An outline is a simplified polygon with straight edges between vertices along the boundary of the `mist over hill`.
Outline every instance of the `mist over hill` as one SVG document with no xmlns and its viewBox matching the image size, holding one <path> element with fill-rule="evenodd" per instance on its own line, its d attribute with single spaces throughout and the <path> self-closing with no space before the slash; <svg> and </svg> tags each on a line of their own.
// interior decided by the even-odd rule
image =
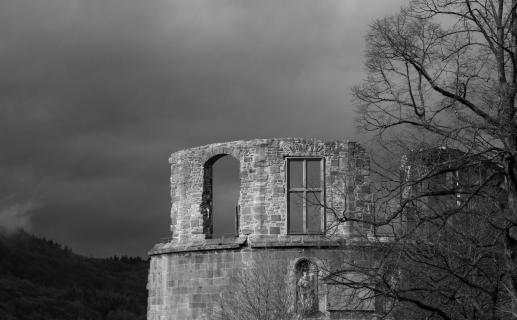
<svg viewBox="0 0 517 320">
<path fill-rule="evenodd" d="M 146 287 L 148 262 L 138 257 L 89 258 L 75 254 L 67 247 L 46 239 L 37 237 L 20 230 L 15 232 L 0 232 L 0 318 L 6 320 L 16 320 L 20 319 L 35 320 L 58 319 L 68 320 L 85 319 L 122 320 L 145 319 L 146 315 L 147 295 Z"/>
</svg>

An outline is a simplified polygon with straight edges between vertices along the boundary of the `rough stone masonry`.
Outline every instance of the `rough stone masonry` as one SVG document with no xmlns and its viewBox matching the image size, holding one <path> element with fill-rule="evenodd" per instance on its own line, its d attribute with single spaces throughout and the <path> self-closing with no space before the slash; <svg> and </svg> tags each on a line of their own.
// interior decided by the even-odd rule
<svg viewBox="0 0 517 320">
<path fill-rule="evenodd" d="M 369 260 L 372 248 L 358 239 L 358 235 L 368 232 L 351 223 L 338 223 L 337 217 L 345 213 L 351 217 L 371 214 L 372 198 L 370 187 L 370 164 L 368 155 L 360 145 L 354 142 L 337 141 L 325 142 L 313 139 L 282 138 L 218 143 L 175 152 L 170 156 L 171 174 L 171 238 L 167 241 L 156 244 L 149 253 L 151 259 L 148 281 L 148 320 L 173 320 L 210 319 L 210 313 L 221 292 L 231 284 L 231 277 L 251 262 L 258 263 L 265 254 L 285 267 L 285 277 L 293 291 L 292 306 L 301 314 L 311 319 L 369 319 L 375 316 L 375 303 L 351 307 L 336 297 L 336 288 L 325 277 L 329 270 L 341 268 L 347 261 Z M 238 204 L 237 226 L 234 238 L 220 238 L 212 233 L 212 165 L 222 156 L 231 156 L 239 161 L 240 189 Z M 296 285 L 302 281 L 307 284 L 302 288 Z M 308 280 L 300 279 L 305 275 Z"/>
</svg>

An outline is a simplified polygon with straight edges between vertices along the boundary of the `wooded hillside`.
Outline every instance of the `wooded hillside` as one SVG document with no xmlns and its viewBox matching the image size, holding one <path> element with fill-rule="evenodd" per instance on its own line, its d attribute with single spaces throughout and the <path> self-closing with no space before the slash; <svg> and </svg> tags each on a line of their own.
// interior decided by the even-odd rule
<svg viewBox="0 0 517 320">
<path fill-rule="evenodd" d="M 104 259 L 84 257 L 73 253 L 69 248 L 60 245 L 50 240 L 35 237 L 23 231 L 12 233 L 0 233 L 0 313 L 2 319 L 7 320 L 86 319 L 124 320 L 145 319 L 147 299 L 146 283 L 147 279 L 148 262 L 138 257 L 115 257 Z"/>
</svg>

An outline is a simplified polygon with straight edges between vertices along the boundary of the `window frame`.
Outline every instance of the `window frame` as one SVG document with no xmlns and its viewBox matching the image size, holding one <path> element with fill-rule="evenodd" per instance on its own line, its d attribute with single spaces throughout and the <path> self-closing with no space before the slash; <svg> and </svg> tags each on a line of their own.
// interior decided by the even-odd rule
<svg viewBox="0 0 517 320">
<path fill-rule="evenodd" d="M 326 201 L 325 192 L 325 158 L 320 156 L 297 156 L 293 157 L 285 157 L 286 188 L 285 186 L 286 193 L 287 223 L 287 235 L 318 235 L 325 234 L 326 230 L 326 214 L 325 205 Z M 320 201 L 322 205 L 320 209 L 320 230 L 317 232 L 310 232 L 307 223 L 308 219 L 307 214 L 307 195 L 312 192 L 319 193 L 321 198 Z M 303 232 L 291 232 L 290 227 L 291 220 L 290 199 L 291 193 L 303 193 L 302 200 L 303 200 L 302 209 L 302 220 Z M 320 188 L 311 188 L 307 187 L 307 160 L 319 160 L 320 164 Z M 299 188 L 300 187 L 292 188 L 290 186 L 290 161 L 302 161 L 302 179 L 303 187 Z"/>
<path fill-rule="evenodd" d="M 326 282 L 327 307 L 326 310 L 330 312 L 347 312 L 370 313 L 376 312 L 376 308 L 375 304 L 376 300 L 375 293 L 373 289 L 367 287 L 359 288 L 353 288 L 336 281 L 336 282 Z M 342 293 L 340 296 L 336 296 L 336 292 Z"/>
</svg>

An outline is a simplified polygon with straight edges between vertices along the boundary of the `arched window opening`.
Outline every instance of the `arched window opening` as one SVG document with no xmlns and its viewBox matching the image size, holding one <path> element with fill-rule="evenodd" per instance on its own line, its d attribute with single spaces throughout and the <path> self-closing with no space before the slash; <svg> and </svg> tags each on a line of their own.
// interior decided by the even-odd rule
<svg viewBox="0 0 517 320">
<path fill-rule="evenodd" d="M 238 233 L 238 203 L 240 190 L 239 161 L 233 157 L 222 154 L 213 157 L 205 163 L 204 171 L 203 199 L 201 208 L 204 223 L 203 230 L 207 238 L 214 238 L 235 237 Z"/>
</svg>

